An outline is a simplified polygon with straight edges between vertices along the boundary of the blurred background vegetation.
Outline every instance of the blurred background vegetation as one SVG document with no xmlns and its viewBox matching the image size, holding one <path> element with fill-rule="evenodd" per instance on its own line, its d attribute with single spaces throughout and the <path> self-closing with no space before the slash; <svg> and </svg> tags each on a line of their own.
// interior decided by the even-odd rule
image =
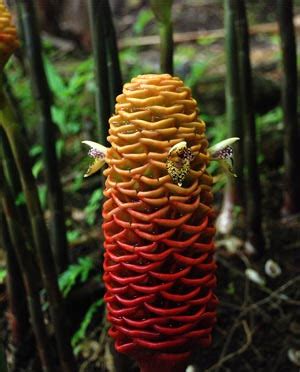
<svg viewBox="0 0 300 372">
<path fill-rule="evenodd" d="M 299 151 L 286 140 L 288 125 L 298 127 L 297 104 L 297 72 L 289 79 L 288 74 L 298 62 L 300 54 L 296 55 L 285 71 L 281 41 L 288 32 L 291 49 L 293 42 L 288 29 L 279 30 L 278 21 L 287 26 L 292 17 L 288 12 L 293 6 L 296 47 L 299 42 L 300 18 L 300 1 L 246 0 L 246 6 L 249 28 L 253 95 L 247 83 L 238 95 L 251 97 L 254 103 L 231 106 L 228 96 L 235 91 L 228 87 L 231 81 L 241 81 L 248 71 L 233 69 L 233 76 L 229 71 L 234 65 L 233 54 L 246 49 L 241 34 L 235 35 L 235 47 L 229 44 L 230 27 L 242 27 L 236 22 L 244 16 L 238 6 L 234 9 L 234 0 L 173 0 L 150 1 L 142 0 L 63 0 L 11 0 L 9 4 L 19 30 L 22 45 L 6 66 L 4 84 L 23 138 L 28 145 L 28 153 L 44 220 L 50 231 L 50 238 L 61 296 L 60 302 L 62 318 L 67 320 L 76 367 L 71 355 L 65 369 L 59 354 L 65 350 L 52 346 L 48 351 L 55 366 L 47 370 L 76 371 L 134 370 L 134 366 L 125 358 L 114 353 L 106 336 L 101 275 L 102 248 L 101 211 L 103 180 L 101 174 L 82 179 L 90 161 L 81 140 L 92 140 L 104 143 L 108 117 L 112 114 L 115 96 L 121 92 L 122 83 L 139 74 L 172 71 L 190 87 L 199 105 L 201 118 L 206 122 L 208 139 L 213 144 L 235 134 L 238 126 L 243 127 L 250 137 L 253 147 L 239 147 L 236 157 L 239 179 L 247 178 L 242 189 L 249 193 L 240 201 L 238 184 L 232 180 L 225 190 L 226 177 L 212 163 L 211 170 L 215 178 L 215 209 L 220 212 L 217 259 L 219 263 L 219 282 L 218 295 L 221 299 L 213 349 L 199 353 L 191 363 L 201 370 L 218 371 L 298 371 L 300 363 L 299 261 L 300 232 Z M 0 331 L 5 346 L 8 365 L 11 371 L 41 371 L 41 365 L 28 319 L 25 291 L 15 258 L 9 255 L 11 245 L 28 241 L 28 256 L 34 268 L 27 267 L 29 281 L 38 281 L 36 306 L 40 306 L 50 345 L 55 337 L 59 346 L 59 336 L 55 330 L 59 323 L 51 325 L 53 300 L 40 281 L 43 266 L 31 249 L 33 238 L 29 222 L 26 197 L 16 177 L 5 173 L 13 189 L 14 208 L 22 222 L 23 232 L 16 243 L 7 231 L 5 217 L 1 212 L 2 240 L 0 248 L 0 306 L 2 313 Z M 252 125 L 240 116 L 237 127 L 232 126 L 233 118 L 227 115 L 231 109 L 237 116 L 240 108 L 248 108 L 253 116 Z M 284 81 L 291 85 L 286 101 L 295 103 L 295 108 L 282 105 L 286 87 Z M 275 272 L 280 267 L 281 275 L 274 275 L 266 270 L 265 264 L 272 258 Z M 12 155 L 4 151 L 4 163 L 12 170 Z M 293 124 L 286 124 L 284 109 L 291 110 Z M 292 156 L 290 175 L 287 179 L 287 151 Z M 173 33 L 174 51 L 168 49 L 168 38 Z M 298 141 L 297 129 L 291 137 Z M 244 152 L 244 165 L 238 163 Z M 230 10 L 234 10 L 235 20 L 230 17 Z M 286 55 L 294 57 L 289 49 Z M 250 217 L 251 205 L 255 209 Z"/>
</svg>

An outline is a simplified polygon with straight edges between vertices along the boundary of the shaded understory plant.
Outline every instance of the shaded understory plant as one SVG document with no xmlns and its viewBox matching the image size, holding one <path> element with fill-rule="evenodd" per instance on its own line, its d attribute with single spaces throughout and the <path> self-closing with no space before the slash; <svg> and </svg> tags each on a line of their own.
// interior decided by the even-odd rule
<svg viewBox="0 0 300 372">
<path fill-rule="evenodd" d="M 214 288 L 216 284 L 213 239 L 215 232 L 213 211 L 211 207 L 212 199 L 212 178 L 206 170 L 209 160 L 219 160 L 226 170 L 231 170 L 230 159 L 233 151 L 230 146 L 237 138 L 226 140 L 208 150 L 208 142 L 205 135 L 205 123 L 197 118 L 196 102 L 191 96 L 191 92 L 180 79 L 167 74 L 157 75 L 139 75 L 124 86 L 123 94 L 118 97 L 115 114 L 110 118 L 110 133 L 108 140 L 113 147 L 108 148 L 90 141 L 83 142 L 91 148 L 88 154 L 95 159 L 85 176 L 95 173 L 106 161 L 108 168 L 103 172 L 106 177 L 105 200 L 103 208 L 105 247 L 104 262 L 104 280 L 107 292 L 104 297 L 107 307 L 107 318 L 112 325 L 109 333 L 115 340 L 116 349 L 135 358 L 143 371 L 153 371 L 158 368 L 180 371 L 185 369 L 191 355 L 197 347 L 208 347 L 211 342 L 211 331 L 215 322 L 217 300 L 214 294 Z"/>
</svg>

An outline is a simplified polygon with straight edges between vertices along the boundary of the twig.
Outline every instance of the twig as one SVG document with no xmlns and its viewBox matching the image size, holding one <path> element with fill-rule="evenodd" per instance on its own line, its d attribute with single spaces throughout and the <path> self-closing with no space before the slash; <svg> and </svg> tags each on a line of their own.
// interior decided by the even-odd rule
<svg viewBox="0 0 300 372">
<path fill-rule="evenodd" d="M 242 326 L 246 337 L 246 342 L 237 350 L 233 352 L 228 354 L 221 359 L 215 364 L 208 369 L 205 370 L 205 372 L 211 372 L 215 370 L 221 366 L 226 362 L 227 362 L 237 356 L 242 354 L 247 350 L 250 345 L 252 341 L 252 335 L 247 322 L 244 319 L 241 323 Z"/>
<path fill-rule="evenodd" d="M 274 291 L 269 288 L 265 286 L 262 286 L 254 282 L 252 282 L 255 286 L 263 292 L 267 293 L 270 295 L 254 304 L 249 305 L 252 306 L 259 306 L 268 302 L 274 297 L 280 301 L 283 302 L 293 305 L 297 305 L 296 306 L 300 305 L 300 301 L 293 300 L 286 296 L 280 295 L 277 294 L 283 291 L 300 280 L 300 275 L 299 275 L 294 278 L 290 280 L 280 287 L 275 290 Z M 219 254 L 217 260 L 224 266 L 230 270 L 236 275 L 240 277 L 245 277 L 245 273 L 240 270 L 237 269 L 230 265 L 228 261 L 222 259 L 222 258 Z"/>
<path fill-rule="evenodd" d="M 221 39 L 225 36 L 224 29 L 217 29 L 213 30 L 205 30 L 188 32 L 180 33 L 174 33 L 173 38 L 175 44 L 181 43 L 185 43 L 194 41 L 204 39 L 209 37 L 213 39 Z M 120 49 L 123 49 L 136 46 L 141 47 L 146 46 L 159 45 L 160 41 L 159 36 L 155 35 L 146 36 L 120 39 L 118 43 Z M 249 35 L 266 34 L 278 34 L 278 24 L 275 22 L 271 23 L 266 23 L 254 25 L 249 28 Z M 296 16 L 294 20 L 295 29 L 300 30 L 300 16 Z"/>
</svg>

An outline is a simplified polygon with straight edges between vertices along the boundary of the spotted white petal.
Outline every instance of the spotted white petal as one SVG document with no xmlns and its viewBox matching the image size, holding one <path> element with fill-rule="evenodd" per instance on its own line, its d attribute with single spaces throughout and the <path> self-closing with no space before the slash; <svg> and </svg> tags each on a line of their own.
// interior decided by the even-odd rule
<svg viewBox="0 0 300 372">
<path fill-rule="evenodd" d="M 220 142 L 213 146 L 208 149 L 208 153 L 211 161 L 212 160 L 218 161 L 220 166 L 226 175 L 227 174 L 236 177 L 236 175 L 233 171 L 233 150 L 231 146 L 234 143 L 240 139 L 237 137 L 234 137 L 227 139 Z"/>
<path fill-rule="evenodd" d="M 107 151 L 108 149 L 104 146 L 98 143 L 91 141 L 82 141 L 82 143 L 83 143 L 90 147 L 88 154 L 90 156 L 95 159 L 91 165 L 90 165 L 87 171 L 83 177 L 87 177 L 95 173 L 102 168 L 104 164 L 105 164 Z"/>
<path fill-rule="evenodd" d="M 208 149 L 208 153 L 210 154 L 211 158 L 214 158 L 216 154 L 217 153 L 229 147 L 240 139 L 239 137 L 231 137 L 233 138 L 229 138 L 218 143 L 209 148 Z"/>
<path fill-rule="evenodd" d="M 271 259 L 270 259 L 266 261 L 265 266 L 265 273 L 272 278 L 275 278 L 281 275 L 282 271 L 281 268 L 278 263 L 277 263 Z"/>
<path fill-rule="evenodd" d="M 88 146 L 93 150 L 99 154 L 99 157 L 105 157 L 107 152 L 107 148 L 104 146 L 98 143 L 92 141 L 84 140 L 86 141 L 82 141 L 82 143 L 87 145 Z"/>
</svg>

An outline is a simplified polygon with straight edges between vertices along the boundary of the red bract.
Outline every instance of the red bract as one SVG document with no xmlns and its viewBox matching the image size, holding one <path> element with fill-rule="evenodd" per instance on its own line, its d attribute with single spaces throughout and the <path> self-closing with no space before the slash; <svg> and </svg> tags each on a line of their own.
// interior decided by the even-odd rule
<svg viewBox="0 0 300 372">
<path fill-rule="evenodd" d="M 216 318 L 216 298 L 212 290 L 216 286 L 213 237 L 215 232 L 213 224 L 214 216 L 211 208 L 212 198 L 212 178 L 206 170 L 209 159 L 205 134 L 205 124 L 197 118 L 197 108 L 189 88 L 184 87 L 182 81 L 169 75 L 143 75 L 136 78 L 124 86 L 123 94 L 117 97 L 116 113 L 110 120 L 110 133 L 109 140 L 112 146 L 107 152 L 106 159 L 108 167 L 103 173 L 107 176 L 105 194 L 107 198 L 103 208 L 105 244 L 104 279 L 107 291 L 105 297 L 108 313 L 108 319 L 111 324 L 110 334 L 115 340 L 116 349 L 137 359 L 143 371 L 166 370 L 176 371 L 184 368 L 192 352 L 199 347 L 210 346 L 212 328 Z M 188 162 L 181 154 L 189 154 Z"/>
</svg>

